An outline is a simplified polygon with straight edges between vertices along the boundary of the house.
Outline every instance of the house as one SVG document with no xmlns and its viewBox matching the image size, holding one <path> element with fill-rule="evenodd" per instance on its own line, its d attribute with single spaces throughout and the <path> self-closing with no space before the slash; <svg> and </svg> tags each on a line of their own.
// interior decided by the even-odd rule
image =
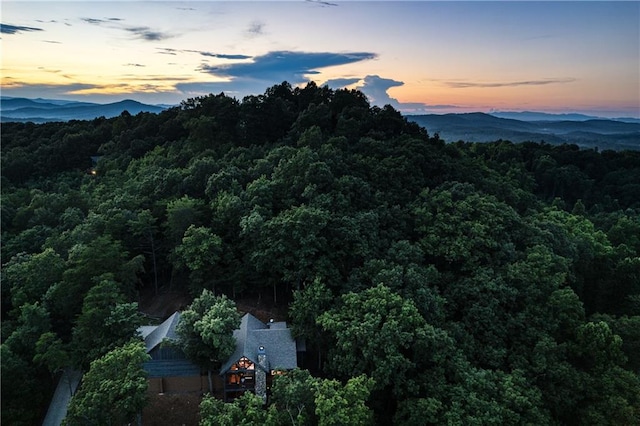
<svg viewBox="0 0 640 426">
<path fill-rule="evenodd" d="M 208 388 L 206 380 L 201 374 L 201 368 L 189 361 L 184 353 L 176 344 L 178 337 L 175 330 L 181 316 L 180 312 L 176 312 L 159 325 L 153 326 L 141 326 L 138 330 L 145 342 L 146 351 L 152 359 L 144 363 L 143 368 L 148 373 L 149 391 L 158 393 L 173 392 L 202 391 Z"/>
<path fill-rule="evenodd" d="M 221 367 L 220 374 L 223 378 L 223 396 L 225 401 L 232 400 L 247 391 L 253 391 L 266 402 L 267 392 L 270 387 L 273 376 L 284 370 L 289 370 L 297 367 L 297 352 L 296 341 L 292 338 L 291 333 L 285 322 L 272 322 L 264 323 L 252 315 L 247 313 L 242 317 L 240 328 L 234 331 L 234 337 L 236 341 L 236 347 L 234 352 L 228 360 Z"/>
<path fill-rule="evenodd" d="M 233 400 L 247 391 L 251 391 L 262 397 L 265 403 L 273 375 L 298 367 L 297 357 L 300 347 L 293 338 L 285 322 L 272 322 L 264 323 L 248 312 L 241 319 L 240 328 L 232 332 L 236 342 L 235 350 L 228 360 L 222 365 L 218 379 L 214 381 L 214 393 L 220 396 L 226 401 Z M 206 375 L 202 375 L 200 367 L 189 361 L 184 353 L 176 344 L 178 337 L 175 331 L 181 316 L 180 312 L 176 312 L 158 326 L 142 326 L 138 330 L 145 342 L 146 350 L 151 357 L 150 361 L 144 363 L 144 368 L 148 375 L 150 392 L 168 392 L 208 391 L 208 383 Z"/>
</svg>

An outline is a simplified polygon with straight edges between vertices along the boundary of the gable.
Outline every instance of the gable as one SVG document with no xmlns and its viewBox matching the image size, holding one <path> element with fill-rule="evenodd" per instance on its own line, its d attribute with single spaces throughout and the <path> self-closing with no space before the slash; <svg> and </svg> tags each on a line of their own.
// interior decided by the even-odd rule
<svg viewBox="0 0 640 426">
<path fill-rule="evenodd" d="M 138 329 L 139 334 L 144 338 L 146 351 L 148 354 L 155 348 L 159 346 L 165 339 L 176 341 L 178 338 L 175 329 L 179 321 L 181 316 L 180 312 L 176 312 L 158 326 L 143 326 Z"/>
<path fill-rule="evenodd" d="M 264 348 L 270 368 L 294 369 L 297 365 L 296 348 L 295 340 L 292 337 L 290 331 L 283 322 L 265 324 L 250 314 L 245 314 L 242 318 L 240 328 L 234 331 L 234 337 L 236 340 L 236 347 L 234 352 L 228 360 L 221 366 L 220 374 L 226 373 L 231 367 L 236 362 L 243 357 L 245 357 L 258 366 L 257 357 L 258 349 L 261 345 Z"/>
</svg>

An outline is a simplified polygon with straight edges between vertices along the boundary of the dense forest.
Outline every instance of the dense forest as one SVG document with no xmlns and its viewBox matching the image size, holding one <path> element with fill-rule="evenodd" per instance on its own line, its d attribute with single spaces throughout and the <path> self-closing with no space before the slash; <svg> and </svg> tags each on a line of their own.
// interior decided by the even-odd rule
<svg viewBox="0 0 640 426">
<path fill-rule="evenodd" d="M 390 107 L 373 107 L 361 92 L 308 85 L 295 89 L 285 82 L 240 100 L 221 94 L 190 99 L 160 113 L 122 114 L 116 118 L 50 123 L 2 123 L 2 424 L 29 425 L 40 422 L 59 373 L 70 364 L 85 371 L 116 348 L 136 352 L 129 340 L 142 320 L 137 308 L 141 292 L 184 288 L 195 298 L 205 290 L 231 298 L 258 296 L 288 308 L 288 324 L 307 342 L 309 367 L 279 379 L 280 392 L 272 402 L 281 410 L 263 410 L 248 396 L 231 405 L 207 399 L 202 404 L 203 424 L 221 424 L 238 409 L 246 424 L 287 424 L 618 425 L 640 424 L 640 151 L 601 151 L 541 143 L 443 141 Z M 279 417 L 293 406 L 298 416 Z"/>
</svg>

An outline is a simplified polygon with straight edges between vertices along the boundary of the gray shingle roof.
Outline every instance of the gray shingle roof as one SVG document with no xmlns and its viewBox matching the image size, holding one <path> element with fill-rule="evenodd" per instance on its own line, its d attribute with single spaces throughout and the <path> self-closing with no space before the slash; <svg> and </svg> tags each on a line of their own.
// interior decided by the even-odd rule
<svg viewBox="0 0 640 426">
<path fill-rule="evenodd" d="M 296 347 L 296 343 L 287 327 L 285 322 L 276 322 L 265 324 L 252 315 L 247 313 L 242 317 L 240 328 L 234 331 L 234 337 L 236 340 L 236 347 L 234 352 L 220 370 L 220 374 L 226 373 L 231 367 L 236 362 L 243 356 L 249 359 L 257 366 L 257 355 L 258 347 L 263 346 L 265 350 L 270 369 L 282 368 L 283 369 L 292 369 L 297 367 Z"/>
<path fill-rule="evenodd" d="M 165 339 L 173 340 L 177 340 L 175 329 L 179 321 L 181 316 L 180 312 L 176 312 L 158 326 L 143 326 L 138 329 L 138 331 L 143 337 L 145 341 L 146 352 L 149 353 Z"/>
</svg>

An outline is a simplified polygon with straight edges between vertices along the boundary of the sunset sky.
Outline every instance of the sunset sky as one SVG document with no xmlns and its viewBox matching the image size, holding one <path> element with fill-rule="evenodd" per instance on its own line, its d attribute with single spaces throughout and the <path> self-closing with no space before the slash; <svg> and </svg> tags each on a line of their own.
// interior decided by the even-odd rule
<svg viewBox="0 0 640 426">
<path fill-rule="evenodd" d="M 295 86 L 312 80 L 321 85 L 361 89 L 374 105 L 390 104 L 405 113 L 423 113 L 511 111 L 579 112 L 606 117 L 640 117 L 640 2 L 579 2 L 337 1 L 196 1 L 42 2 L 2 0 L 1 9 L 2 96 L 65 99 L 106 103 L 128 99 L 154 104 L 175 104 L 185 99 L 220 92 L 242 99 L 247 94 L 261 94 L 268 87 L 286 80 Z"/>
</svg>

